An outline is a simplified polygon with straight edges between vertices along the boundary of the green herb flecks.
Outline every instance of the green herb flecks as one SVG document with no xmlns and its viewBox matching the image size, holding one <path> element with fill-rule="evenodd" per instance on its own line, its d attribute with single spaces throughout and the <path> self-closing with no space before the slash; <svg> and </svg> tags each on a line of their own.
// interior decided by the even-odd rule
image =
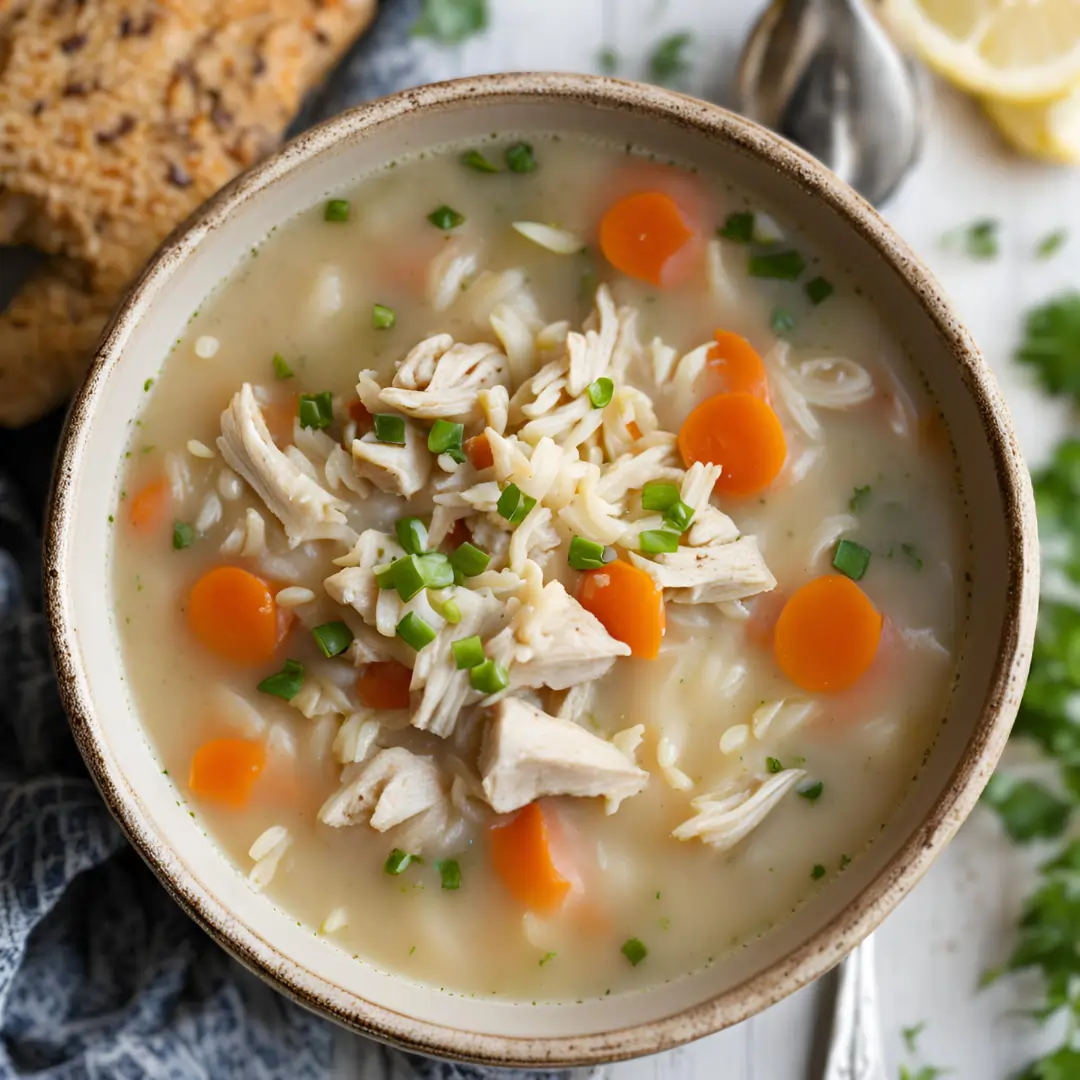
<svg viewBox="0 0 1080 1080">
<path fill-rule="evenodd" d="M 766 771 L 773 774 L 779 773 L 783 771 L 783 766 L 780 760 L 770 756 L 766 758 Z"/>
<path fill-rule="evenodd" d="M 527 143 L 516 143 L 507 148 L 505 152 L 505 159 L 509 171 L 520 174 L 536 171 L 537 163 L 532 146 Z"/>
<path fill-rule="evenodd" d="M 1072 812 L 1072 804 L 1052 792 L 1044 785 L 1032 779 L 1022 779 L 998 772 L 992 777 L 983 794 L 983 800 L 996 810 L 1008 835 L 1016 842 L 1022 843 L 1038 838 L 1051 838 L 1061 836 Z"/>
<path fill-rule="evenodd" d="M 605 46 L 598 51 L 597 56 L 597 65 L 602 74 L 613 75 L 619 70 L 620 60 L 619 54 L 616 49 L 610 46 Z"/>
<path fill-rule="evenodd" d="M 802 798 L 811 804 L 815 803 L 819 800 L 823 793 L 824 785 L 822 781 L 816 781 L 797 789 L 797 794 Z"/>
<path fill-rule="evenodd" d="M 819 880 L 825 876 L 826 870 L 822 864 L 814 864 L 810 875 L 813 880 Z"/>
<path fill-rule="evenodd" d="M 757 254 L 751 256 L 748 263 L 748 272 L 752 277 L 787 281 L 796 281 L 806 269 L 805 260 L 799 251 L 790 250 L 781 252 Z"/>
<path fill-rule="evenodd" d="M 922 570 L 924 565 L 924 561 L 916 546 L 908 541 L 900 544 L 901 553 L 908 564 L 911 568 L 917 571 Z"/>
<path fill-rule="evenodd" d="M 284 663 L 282 670 L 267 677 L 257 684 L 257 691 L 289 701 L 299 692 L 303 684 L 304 676 L 304 668 L 302 663 L 293 659 L 287 659 Z"/>
<path fill-rule="evenodd" d="M 427 220 L 436 227 L 444 231 L 449 231 L 462 225 L 465 220 L 464 216 L 447 205 L 442 205 L 434 210 L 427 216 Z"/>
<path fill-rule="evenodd" d="M 423 0 L 421 14 L 410 30 L 413 36 L 431 38 L 441 44 L 448 45 L 457 44 L 487 28 L 488 22 L 487 0 Z"/>
<path fill-rule="evenodd" d="M 620 950 L 624 956 L 632 966 L 637 966 L 648 956 L 648 950 L 644 943 L 636 937 L 632 937 L 625 941 Z"/>
<path fill-rule="evenodd" d="M 743 211 L 730 214 L 726 219 L 724 225 L 717 230 L 719 237 L 736 243 L 749 244 L 753 240 L 755 219 L 753 212 Z"/>
<path fill-rule="evenodd" d="M 925 1028 L 925 1022 L 920 1022 L 910 1027 L 901 1027 L 901 1036 L 908 1054 L 913 1054 L 917 1053 L 917 1040 Z"/>
<path fill-rule="evenodd" d="M 539 959 L 539 966 L 543 967 L 557 956 L 557 952 L 549 952 Z"/>
<path fill-rule="evenodd" d="M 479 172 L 491 174 L 503 171 L 500 166 L 492 162 L 482 153 L 475 149 L 471 149 L 462 154 L 461 159 L 462 164 L 469 168 Z"/>
<path fill-rule="evenodd" d="M 1000 222 L 994 219 L 981 219 L 946 233 L 942 240 L 944 247 L 962 251 L 971 258 L 984 261 L 996 258 L 1000 251 L 999 233 L 1000 229 Z"/>
<path fill-rule="evenodd" d="M 347 199 L 328 199 L 324 209 L 324 220 L 328 222 L 339 223 L 347 222 L 350 217 L 350 203 Z"/>
<path fill-rule="evenodd" d="M 649 81 L 662 86 L 676 85 L 681 82 L 690 70 L 691 65 L 686 52 L 692 40 L 692 34 L 688 31 L 680 31 L 664 38 L 658 42 L 649 55 L 647 68 Z"/>
<path fill-rule="evenodd" d="M 818 305 L 822 303 L 832 295 L 834 291 L 834 286 L 826 279 L 820 276 L 811 280 L 806 284 L 805 289 L 808 298 L 813 305 Z"/>
<path fill-rule="evenodd" d="M 1049 259 L 1063 248 L 1068 240 L 1068 232 L 1064 229 L 1059 229 L 1048 234 L 1039 240 L 1035 249 L 1036 256 L 1041 259 Z"/>
<path fill-rule="evenodd" d="M 193 526 L 186 522 L 176 521 L 173 526 L 172 543 L 173 550 L 182 550 L 188 548 L 193 544 L 196 535 Z"/>
<path fill-rule="evenodd" d="M 849 510 L 854 514 L 859 514 L 865 509 L 871 495 L 872 489 L 870 485 L 855 487 L 849 500 Z"/>
<path fill-rule="evenodd" d="M 1061 295 L 1030 311 L 1026 317 L 1023 340 L 1016 354 L 1016 359 L 1031 368 L 1044 389 L 1052 394 L 1072 396 L 1074 403 L 1080 403 L 1080 293 L 1074 292 Z"/>
<path fill-rule="evenodd" d="M 796 322 L 794 315 L 788 310 L 779 307 L 774 309 L 770 317 L 770 327 L 777 336 L 784 337 L 794 329 Z"/>
</svg>

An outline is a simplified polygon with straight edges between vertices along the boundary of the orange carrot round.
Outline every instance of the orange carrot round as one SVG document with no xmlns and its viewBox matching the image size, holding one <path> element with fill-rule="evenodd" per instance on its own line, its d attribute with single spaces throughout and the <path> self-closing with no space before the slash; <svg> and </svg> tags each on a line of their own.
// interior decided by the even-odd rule
<svg viewBox="0 0 1080 1080">
<path fill-rule="evenodd" d="M 243 807 L 249 799 L 254 785 L 264 767 L 266 759 L 265 748 L 261 742 L 232 738 L 210 740 L 198 748 L 192 758 L 189 776 L 189 788 L 193 794 L 237 809 Z"/>
<path fill-rule="evenodd" d="M 760 355 L 744 337 L 728 331 L 718 330 L 714 334 L 715 344 L 708 354 L 709 367 L 721 377 L 724 391 L 748 393 L 768 401 L 768 386 L 766 370 Z"/>
<path fill-rule="evenodd" d="M 645 191 L 629 195 L 611 204 L 600 221 L 599 242 L 604 255 L 611 264 L 624 273 L 658 286 L 664 284 L 664 272 L 669 263 L 694 237 L 675 201 L 669 195 L 656 191 Z"/>
<path fill-rule="evenodd" d="M 716 394 L 702 402 L 692 411 L 683 424 L 678 437 L 680 451 L 687 466 L 699 461 L 721 465 L 723 470 L 715 486 L 717 493 L 736 496 L 755 494 L 767 488 L 780 472 L 786 458 L 786 442 L 779 419 L 766 401 L 749 392 Z"/>
<path fill-rule="evenodd" d="M 480 470 L 491 467 L 494 463 L 493 452 L 486 434 L 482 434 L 464 441 L 464 450 L 474 468 Z"/>
<path fill-rule="evenodd" d="M 612 636 L 630 646 L 632 655 L 644 659 L 653 659 L 657 657 L 666 626 L 663 593 L 647 572 L 627 562 L 616 560 L 602 568 L 582 572 L 577 591 L 577 600 L 600 621 Z"/>
<path fill-rule="evenodd" d="M 356 686 L 359 698 L 365 706 L 375 709 L 406 709 L 410 707 L 410 687 L 412 672 L 408 667 L 396 661 L 370 663 L 357 681 Z"/>
<path fill-rule="evenodd" d="M 227 660 L 244 665 L 261 665 L 273 658 L 281 638 L 278 611 L 269 584 L 253 574 L 236 566 L 218 566 L 197 580 L 189 595 L 187 612 L 189 628 L 205 646 Z"/>
<path fill-rule="evenodd" d="M 129 523 L 137 533 L 148 534 L 156 532 L 166 524 L 171 502 L 171 493 L 169 481 L 163 477 L 148 483 L 135 494 L 129 505 Z"/>
<path fill-rule="evenodd" d="M 777 622 L 774 634 L 774 652 L 781 669 L 800 688 L 809 692 L 838 692 L 852 686 L 869 668 L 877 652 L 883 624 L 882 616 L 859 586 L 849 578 L 835 573 L 816 578 L 800 588 L 788 599 Z"/>
<path fill-rule="evenodd" d="M 552 914 L 563 904 L 572 885 L 557 869 L 552 858 L 548 827 L 539 803 L 530 803 L 508 820 L 493 824 L 489 833 L 491 862 L 496 875 L 513 897 L 526 907 L 541 914 Z"/>
</svg>

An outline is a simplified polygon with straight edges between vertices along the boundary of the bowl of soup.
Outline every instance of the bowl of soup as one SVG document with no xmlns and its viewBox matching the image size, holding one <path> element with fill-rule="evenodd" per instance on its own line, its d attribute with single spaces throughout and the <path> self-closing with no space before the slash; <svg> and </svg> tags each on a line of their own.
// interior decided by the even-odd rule
<svg viewBox="0 0 1080 1080">
<path fill-rule="evenodd" d="M 740 117 L 664 90 L 585 76 L 508 74 L 421 88 L 351 111 L 309 133 L 226 189 L 164 244 L 108 332 L 64 434 L 48 531 L 46 577 L 57 667 L 76 738 L 111 809 L 169 891 L 225 948 L 292 997 L 358 1031 L 424 1051 L 499 1064 L 584 1064 L 661 1050 L 744 1019 L 829 969 L 886 915 L 931 863 L 974 804 L 1006 739 L 1025 676 L 1036 605 L 1037 556 L 1030 489 L 1003 404 L 987 368 L 926 271 L 865 203 L 807 156 Z"/>
</svg>

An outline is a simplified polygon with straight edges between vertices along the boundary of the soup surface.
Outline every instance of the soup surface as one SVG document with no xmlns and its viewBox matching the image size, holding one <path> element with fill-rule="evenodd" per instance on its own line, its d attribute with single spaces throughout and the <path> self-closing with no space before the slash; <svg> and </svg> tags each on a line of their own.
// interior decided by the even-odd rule
<svg viewBox="0 0 1080 1080">
<path fill-rule="evenodd" d="M 690 973 L 772 926 L 846 870 L 894 811 L 933 741 L 946 705 L 965 622 L 965 526 L 947 434 L 899 348 L 855 284 L 812 252 L 799 232 L 720 180 L 618 148 L 540 134 L 448 149 L 391 165 L 285 221 L 198 311 L 147 391 L 118 480 L 113 578 L 117 619 L 136 706 L 179 796 L 256 889 L 357 959 L 457 992 L 564 1001 L 632 989 Z"/>
</svg>

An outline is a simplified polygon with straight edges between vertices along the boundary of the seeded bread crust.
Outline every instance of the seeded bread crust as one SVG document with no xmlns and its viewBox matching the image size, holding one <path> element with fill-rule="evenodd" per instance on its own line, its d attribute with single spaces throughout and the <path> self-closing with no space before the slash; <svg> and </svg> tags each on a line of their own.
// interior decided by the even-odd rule
<svg viewBox="0 0 1080 1080">
<path fill-rule="evenodd" d="M 29 243 L 57 257 L 26 284 L 0 319 L 0 424 L 25 424 L 59 402 L 78 385 L 97 336 L 127 284 L 174 225 L 232 177 L 271 151 L 303 101 L 374 15 L 376 0 L 17 0 L 0 15 L 0 244 Z"/>
</svg>

